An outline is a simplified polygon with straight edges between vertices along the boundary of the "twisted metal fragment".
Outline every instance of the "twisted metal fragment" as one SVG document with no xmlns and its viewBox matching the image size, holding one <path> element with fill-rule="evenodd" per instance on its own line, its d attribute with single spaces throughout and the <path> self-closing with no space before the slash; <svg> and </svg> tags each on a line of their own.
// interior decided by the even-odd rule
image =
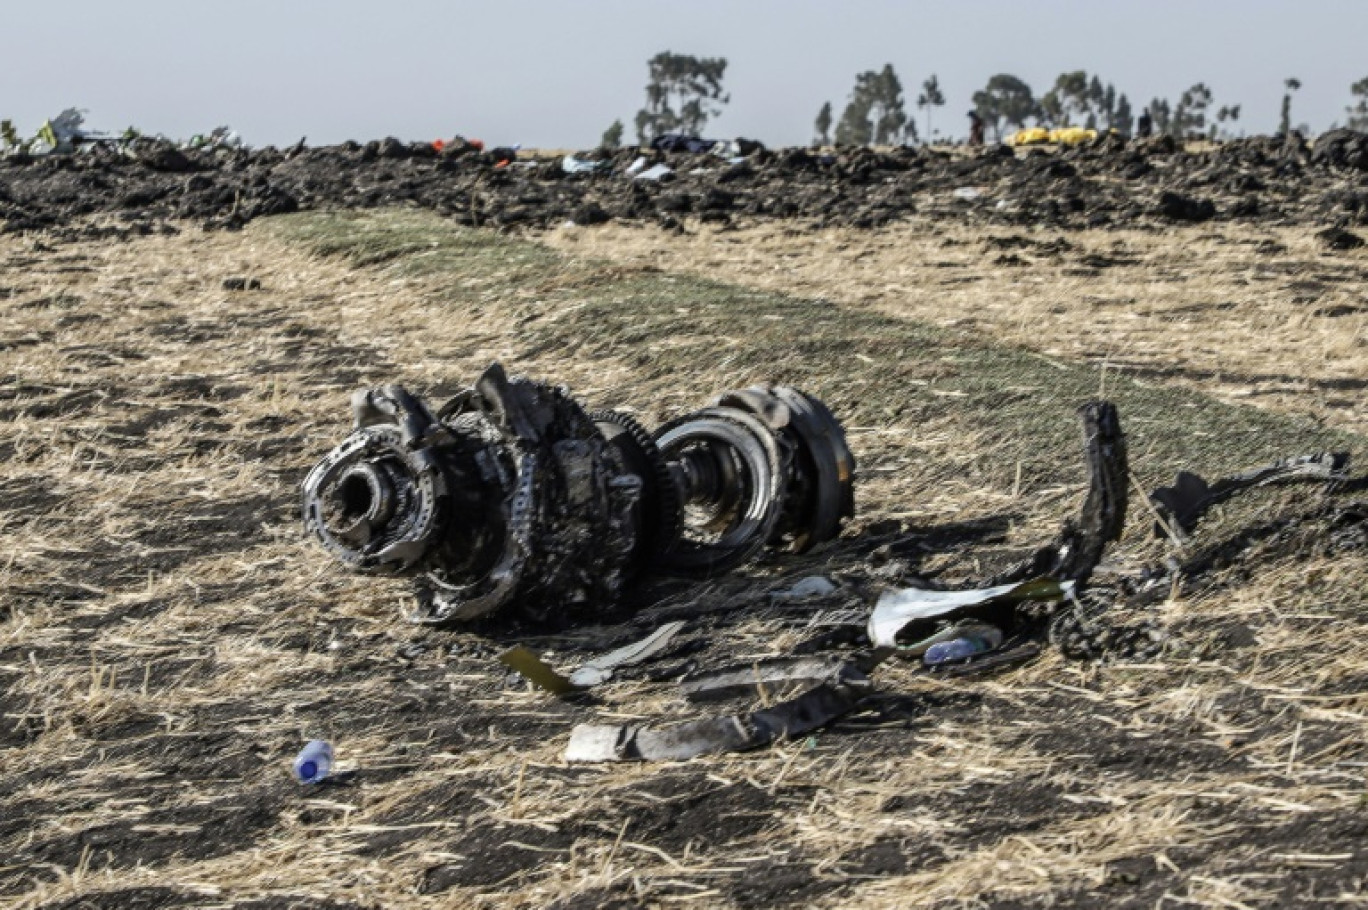
<svg viewBox="0 0 1368 910">
<path fill-rule="evenodd" d="M 418 578 L 423 622 L 469 620 L 511 608 L 537 620 L 554 620 L 611 605 L 633 580 L 648 572 L 707 577 L 736 568 L 767 547 L 803 552 L 835 537 L 853 510 L 854 461 L 840 425 L 818 399 L 790 387 L 756 386 L 723 394 L 705 409 L 676 419 L 652 434 L 620 411 L 588 412 L 562 388 L 508 375 L 495 363 L 475 383 L 435 412 L 398 385 L 358 392 L 353 398 L 354 432 L 316 465 L 302 485 L 306 529 L 342 564 L 358 572 Z"/>
</svg>

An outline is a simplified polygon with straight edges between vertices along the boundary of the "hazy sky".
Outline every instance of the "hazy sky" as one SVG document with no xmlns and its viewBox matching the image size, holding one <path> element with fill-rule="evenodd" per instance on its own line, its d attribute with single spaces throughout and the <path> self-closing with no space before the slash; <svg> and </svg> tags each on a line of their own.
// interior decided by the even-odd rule
<svg viewBox="0 0 1368 910">
<path fill-rule="evenodd" d="M 1276 129 L 1284 77 L 1299 76 L 1304 86 L 1294 99 L 1293 120 L 1321 130 L 1343 117 L 1351 83 L 1368 75 L 1368 2 L 1361 0 L 968 0 L 914 3 L 787 0 L 693 0 L 689 2 L 554 0 L 467 3 L 402 0 L 1 0 L 0 112 L 27 133 L 66 106 L 88 109 L 88 127 L 114 130 L 129 125 L 182 138 L 227 122 L 255 145 L 379 138 L 427 139 L 459 133 L 497 144 L 555 147 L 591 146 L 615 117 L 628 125 L 643 102 L 647 58 L 662 50 L 726 58 L 731 105 L 708 129 L 710 136 L 750 136 L 774 145 L 808 142 L 820 103 L 831 100 L 838 116 L 858 72 L 893 63 L 924 133 L 924 114 L 913 107 L 919 85 L 936 72 L 949 103 L 936 111 L 937 125 L 962 136 L 971 94 L 996 72 L 1016 73 L 1041 94 L 1061 71 L 1084 68 L 1128 94 L 1136 110 L 1155 95 L 1174 99 L 1193 82 L 1206 81 L 1219 104 L 1239 103 L 1246 132 Z"/>
</svg>

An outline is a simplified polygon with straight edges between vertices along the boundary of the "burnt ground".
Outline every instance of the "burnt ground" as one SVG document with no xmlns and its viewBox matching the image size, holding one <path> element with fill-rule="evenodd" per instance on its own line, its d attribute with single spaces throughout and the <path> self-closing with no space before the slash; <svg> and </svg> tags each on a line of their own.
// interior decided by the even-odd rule
<svg viewBox="0 0 1368 910">
<path fill-rule="evenodd" d="M 271 218 L 244 231 L 97 241 L 58 234 L 0 239 L 0 599 L 0 901 L 22 907 L 726 906 L 1130 907 L 1363 904 L 1368 646 L 1364 641 L 1368 492 L 1312 486 L 1262 491 L 1222 508 L 1181 551 L 1156 538 L 1139 503 L 1100 580 L 1132 578 L 1171 559 L 1186 568 L 1176 583 L 1151 598 L 1113 597 L 1097 624 L 1162 632 L 1162 652 L 1073 661 L 1050 647 L 1035 661 L 983 677 L 933 678 L 899 661 L 879 668 L 868 703 L 823 731 L 757 752 L 668 764 L 566 765 L 561 756 L 574 723 L 684 719 L 727 707 L 689 705 L 676 692 L 680 673 L 793 653 L 820 610 L 867 607 L 880 588 L 923 578 L 969 585 L 1029 552 L 1075 510 L 1084 485 L 1074 408 L 1105 385 L 1128 431 L 1137 483 L 1153 487 L 1184 466 L 1214 476 L 1310 449 L 1343 448 L 1365 458 L 1364 436 L 1286 409 L 1241 407 L 1153 376 L 1101 376 L 1098 366 L 872 308 L 565 255 L 417 212 Z M 758 379 L 792 382 L 823 396 L 847 424 L 860 464 L 858 517 L 828 550 L 772 559 L 712 583 L 650 587 L 599 623 L 554 632 L 506 623 L 436 631 L 404 623 L 411 598 L 404 584 L 342 575 L 299 531 L 296 490 L 309 465 L 346 432 L 351 390 L 396 379 L 434 399 L 457 390 L 491 360 L 569 385 L 594 405 L 629 405 L 650 425 Z M 586 696 L 561 700 L 531 688 L 493 660 L 505 645 L 523 643 L 560 668 L 640 636 L 672 617 L 690 621 L 671 651 Z M 328 786 L 300 788 L 287 775 L 293 753 L 315 735 L 334 742 L 344 775 Z M 769 592 L 814 573 L 841 582 L 827 601 L 784 604 Z M 1289 348 L 1285 369 L 1297 374 L 1316 352 Z"/>
<path fill-rule="evenodd" d="M 510 150 L 477 151 L 464 143 L 450 143 L 441 153 L 428 143 L 375 142 L 283 150 L 183 150 L 145 140 L 130 151 L 98 145 L 79 155 L 0 158 L 0 231 L 65 230 L 88 236 L 137 234 L 172 229 L 172 219 L 190 220 L 212 228 L 238 228 L 258 217 L 305 210 L 413 205 L 470 226 L 547 228 L 569 221 L 588 226 L 612 220 L 659 224 L 676 231 L 690 217 L 717 224 L 760 219 L 793 222 L 806 227 L 876 227 L 916 215 L 985 224 L 1087 228 L 1203 222 L 1315 225 L 1327 231 L 1325 244 L 1348 248 L 1364 239 L 1349 228 L 1368 223 L 1368 136 L 1338 129 L 1315 139 L 1259 137 L 1181 149 L 1168 137 L 1129 142 L 1116 135 L 1063 151 L 995 146 L 985 149 L 767 149 L 748 142 L 744 159 L 724 159 L 712 154 L 645 152 L 649 160 L 674 169 L 666 181 L 644 181 L 625 176 L 638 148 L 586 153 L 608 164 L 604 174 L 566 174 L 559 156 L 516 155 Z"/>
</svg>

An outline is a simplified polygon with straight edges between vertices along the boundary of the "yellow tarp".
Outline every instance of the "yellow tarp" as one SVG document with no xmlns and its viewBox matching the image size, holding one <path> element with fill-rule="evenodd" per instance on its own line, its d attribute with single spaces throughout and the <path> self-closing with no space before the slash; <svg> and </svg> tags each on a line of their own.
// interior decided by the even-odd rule
<svg viewBox="0 0 1368 910">
<path fill-rule="evenodd" d="M 1097 130 L 1075 127 L 1048 129 L 1037 127 L 1017 131 L 1006 139 L 1007 145 L 1016 146 L 1051 143 L 1071 146 L 1094 140 L 1097 136 Z"/>
<path fill-rule="evenodd" d="M 1007 145 L 1018 146 L 1045 143 L 1050 141 L 1050 131 L 1037 127 L 1038 128 L 1023 129 L 1016 132 L 1007 138 Z"/>
<path fill-rule="evenodd" d="M 1087 129 L 1075 127 L 1050 130 L 1049 142 L 1065 145 L 1076 145 L 1096 139 L 1098 132 L 1094 129 Z"/>
</svg>

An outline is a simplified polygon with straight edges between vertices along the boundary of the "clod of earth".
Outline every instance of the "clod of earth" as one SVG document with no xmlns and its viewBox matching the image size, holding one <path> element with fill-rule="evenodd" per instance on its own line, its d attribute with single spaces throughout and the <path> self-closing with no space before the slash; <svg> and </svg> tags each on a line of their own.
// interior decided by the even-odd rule
<svg viewBox="0 0 1368 910">
<path fill-rule="evenodd" d="M 1315 234 L 1318 240 L 1329 249 L 1341 251 L 1355 250 L 1364 246 L 1366 242 L 1362 237 L 1341 228 L 1328 228 Z"/>
</svg>

